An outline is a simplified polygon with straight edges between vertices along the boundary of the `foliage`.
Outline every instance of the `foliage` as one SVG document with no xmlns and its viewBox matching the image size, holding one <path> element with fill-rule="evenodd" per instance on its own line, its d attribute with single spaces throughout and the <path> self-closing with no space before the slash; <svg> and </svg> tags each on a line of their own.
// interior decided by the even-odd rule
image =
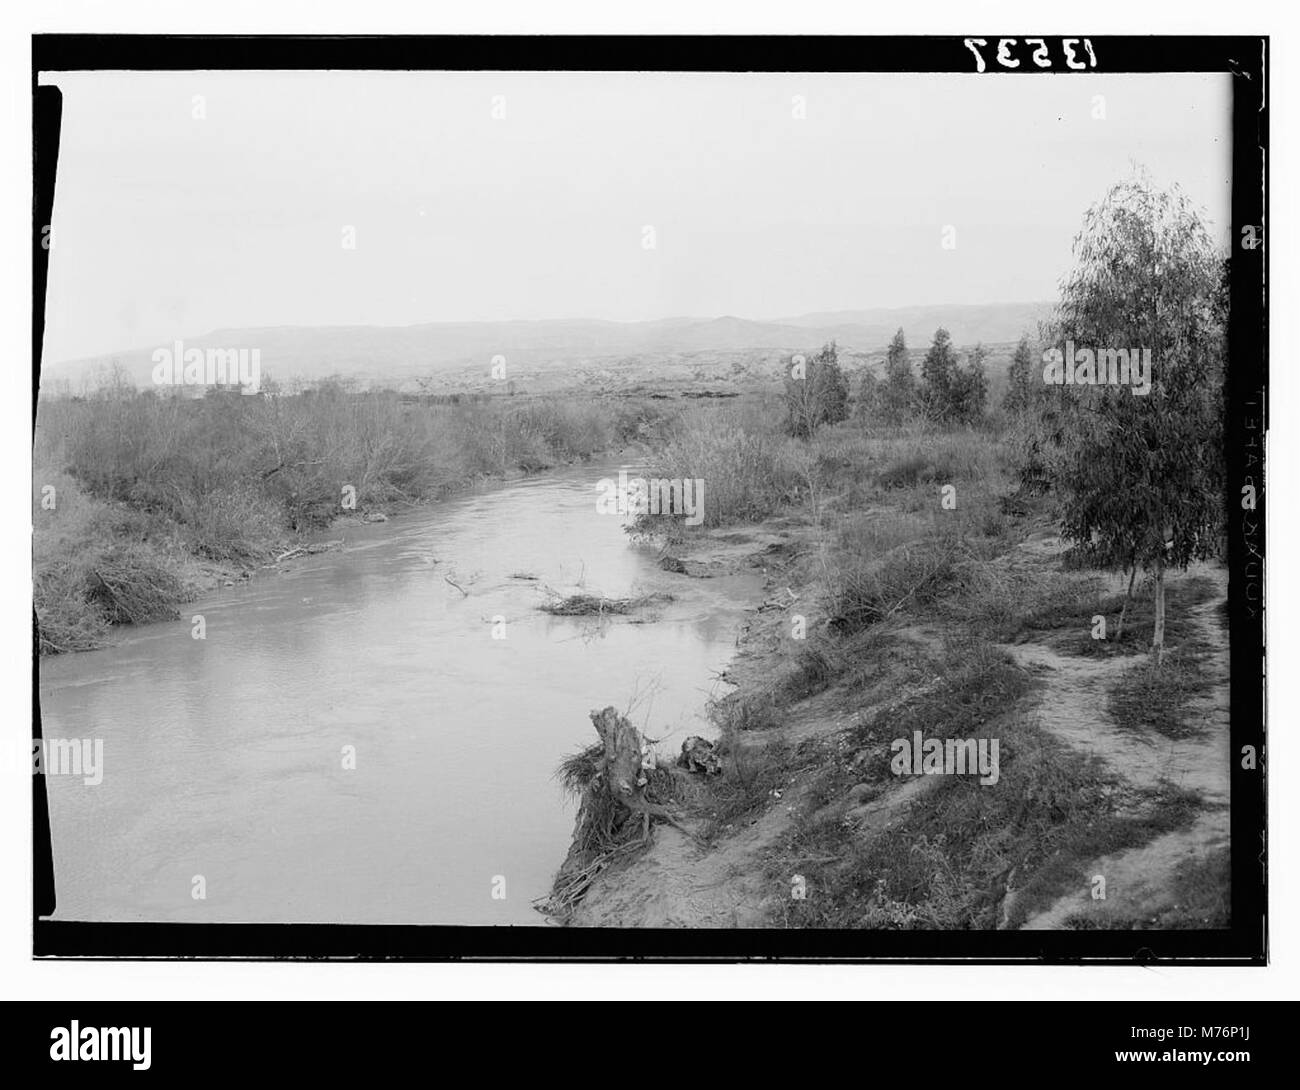
<svg viewBox="0 0 1300 1090">
<path fill-rule="evenodd" d="M 703 525 L 709 527 L 763 519 L 797 497 L 801 481 L 798 466 L 779 427 L 760 406 L 745 405 L 695 409 L 686 412 L 673 437 L 656 460 L 651 475 L 661 478 L 703 480 Z"/>
<path fill-rule="evenodd" d="M 957 371 L 952 377 L 950 393 L 949 418 L 955 422 L 974 423 L 983 418 L 987 402 L 988 384 L 984 361 L 987 354 L 982 344 L 977 344 L 969 354 L 966 367 Z"/>
<path fill-rule="evenodd" d="M 791 435 L 806 439 L 821 425 L 837 423 L 848 418 L 848 382 L 839 364 L 836 343 L 832 341 L 813 357 L 804 361 L 795 363 L 785 381 L 785 397 L 787 413 L 787 429 Z"/>
<path fill-rule="evenodd" d="M 192 592 L 181 572 L 196 561 L 248 570 L 275 555 L 291 533 L 315 529 L 344 514 L 345 485 L 354 489 L 355 511 L 414 504 L 463 489 L 478 478 L 543 469 L 559 461 L 585 458 L 655 422 L 659 411 L 644 404 L 515 397 L 500 399 L 466 397 L 441 405 L 383 390 L 358 391 L 346 380 L 328 379 L 295 395 L 284 395 L 268 380 L 262 397 L 221 394 L 189 399 L 136 390 L 120 367 L 104 371 L 83 396 L 43 394 L 39 401 L 34 484 L 56 486 L 57 506 L 34 509 L 36 606 L 43 652 L 82 650 L 102 644 L 110 625 L 138 623 L 171 615 L 174 605 Z"/>
<path fill-rule="evenodd" d="M 1021 337 L 1008 369 L 1008 387 L 1003 399 L 1003 409 L 1011 416 L 1016 417 L 1029 411 L 1038 400 L 1043 388 L 1027 333 Z"/>
<path fill-rule="evenodd" d="M 957 357 L 947 330 L 942 327 L 936 330 L 932 343 L 923 360 L 921 400 L 929 417 L 938 420 L 947 419 L 952 401 L 952 390 L 957 371 Z"/>
<path fill-rule="evenodd" d="M 884 389 L 883 384 L 876 374 L 869 370 L 865 370 L 862 375 L 857 402 L 856 411 L 858 416 L 867 420 L 879 419 L 882 415 L 881 408 Z"/>
<path fill-rule="evenodd" d="M 1053 343 L 1071 338 L 1078 345 L 1151 351 L 1151 392 L 1141 396 L 1124 386 L 1072 386 L 1073 406 L 1056 421 L 1061 455 L 1055 473 L 1064 504 L 1063 536 L 1086 545 L 1096 565 L 1116 569 L 1139 566 L 1156 574 L 1157 600 L 1154 647 L 1163 644 L 1163 572 L 1215 554 L 1223 521 L 1222 395 L 1226 316 L 1221 289 L 1221 261 L 1198 214 L 1179 190 L 1159 191 L 1140 176 L 1116 185 L 1088 214 L 1075 244 L 1076 266 L 1066 280 L 1052 327 Z"/>
<path fill-rule="evenodd" d="M 880 392 L 879 415 L 882 422 L 893 425 L 902 424 L 912 413 L 917 395 L 915 378 L 908 358 L 904 332 L 900 327 L 893 337 L 887 351 L 882 388 Z"/>
<path fill-rule="evenodd" d="M 971 351 L 965 368 L 959 367 L 958 356 L 947 330 L 939 327 L 922 363 L 922 385 L 919 400 L 926 417 L 935 422 L 975 422 L 983 417 L 987 399 L 988 385 L 984 362 L 986 353 L 982 345 L 978 345 Z"/>
</svg>

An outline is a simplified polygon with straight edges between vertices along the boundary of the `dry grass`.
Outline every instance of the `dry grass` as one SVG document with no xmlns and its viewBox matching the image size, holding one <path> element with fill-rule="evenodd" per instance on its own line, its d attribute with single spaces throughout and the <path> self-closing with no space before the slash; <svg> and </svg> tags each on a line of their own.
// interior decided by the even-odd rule
<svg viewBox="0 0 1300 1090">
<path fill-rule="evenodd" d="M 670 442 L 658 456 L 650 476 L 672 479 L 698 479 L 704 481 L 703 527 L 758 521 L 797 500 L 804 480 L 797 455 L 799 444 L 784 437 L 762 402 L 745 405 L 691 409 L 685 413 Z"/>
<path fill-rule="evenodd" d="M 1162 662 L 1151 659 L 1140 662 L 1124 671 L 1109 691 L 1107 711 L 1120 728 L 1138 733 L 1154 732 L 1166 738 L 1181 739 L 1197 736 L 1203 729 L 1203 725 L 1189 720 L 1185 712 L 1192 699 L 1210 687 L 1199 656 L 1180 648 L 1165 655 Z"/>
<path fill-rule="evenodd" d="M 884 622 L 903 611 L 911 613 L 924 609 L 952 593 L 959 578 L 958 561 L 970 555 L 968 546 L 960 540 L 931 538 L 895 547 L 878 560 L 859 567 L 842 567 L 832 571 L 829 592 L 832 630 L 841 635 L 847 635 L 866 627 Z"/>
<path fill-rule="evenodd" d="M 37 615 L 39 652 L 43 655 L 94 649 L 104 644 L 114 626 L 177 618 L 176 604 L 192 597 L 192 591 L 182 574 L 183 548 L 175 538 L 166 536 L 164 523 L 138 514 L 120 505 L 104 504 L 85 495 L 70 477 L 52 472 L 37 474 L 55 487 L 55 509 L 34 508 L 34 607 Z"/>
<path fill-rule="evenodd" d="M 774 802 L 774 793 L 788 785 L 793 752 L 787 742 L 779 738 L 753 743 L 739 735 L 729 734 L 720 739 L 718 748 L 722 761 L 722 775 L 710 778 L 704 787 L 707 792 L 696 804 L 695 813 L 704 818 L 701 839 L 707 842 L 732 830 L 737 824 L 751 819 Z"/>
<path fill-rule="evenodd" d="M 1231 901 L 1229 893 L 1231 885 L 1230 848 L 1222 847 L 1187 860 L 1176 871 L 1167 902 L 1151 915 L 1139 915 L 1108 904 L 1093 908 L 1086 916 L 1071 916 L 1066 919 L 1065 926 L 1072 929 L 1111 930 L 1196 930 L 1227 929 L 1231 923 Z"/>
<path fill-rule="evenodd" d="M 248 571 L 281 550 L 287 535 L 319 528 L 341 514 L 341 485 L 355 487 L 358 512 L 410 505 L 464 489 L 480 477 L 537 471 L 562 461 L 588 458 L 658 416 L 643 403 L 541 398 L 467 398 L 454 404 L 410 404 L 393 391 L 359 391 L 338 380 L 326 380 L 300 395 L 266 399 L 237 396 L 181 400 L 115 386 L 77 399 L 42 397 L 38 406 L 34 486 L 55 486 L 59 500 L 54 512 L 34 507 L 35 595 L 42 653 L 83 650 L 102 645 L 112 625 L 166 618 L 186 593 L 178 570 L 200 561 Z"/>
<path fill-rule="evenodd" d="M 781 902 L 775 921 L 790 927 L 981 929 L 1018 926 L 1034 908 L 1050 903 L 1064 887 L 1085 882 L 1088 864 L 1101 855 L 1140 844 L 1193 820 L 1197 803 L 1189 794 L 1166 787 L 1152 792 L 1127 788 L 1098 761 L 1061 744 L 1038 726 L 1030 708 L 1015 699 L 1028 685 L 1009 661 L 988 653 L 946 678 L 939 689 L 903 702 L 829 754 L 804 810 L 774 858 L 772 884 L 788 884 L 786 859 L 800 858 L 808 885 L 807 900 Z M 902 808 L 886 827 L 865 835 L 831 803 L 863 784 L 886 805 L 895 780 L 889 768 L 889 741 L 923 725 L 943 736 L 999 738 L 999 781 L 983 787 L 971 776 L 942 776 L 922 803 Z M 1011 887 L 1018 891 L 1008 912 L 1006 898 Z"/>
<path fill-rule="evenodd" d="M 757 689 L 714 702 L 724 774 L 702 788 L 693 812 L 706 820 L 707 838 L 720 837 L 757 820 L 782 798 L 799 806 L 792 825 L 765 854 L 770 889 L 788 891 L 792 872 L 807 878 L 807 900 L 773 899 L 771 922 L 796 927 L 987 929 L 1015 926 L 1086 879 L 1091 862 L 1191 824 L 1202 805 L 1197 796 L 1167 784 L 1140 788 L 1058 739 L 1038 721 L 1035 702 L 1051 697 L 997 643 L 1031 639 L 1077 654 L 1127 653 L 1141 644 L 1151 608 L 1141 586 L 1128 612 L 1126 639 L 1100 650 L 1091 639 L 1093 616 L 1104 615 L 1113 634 L 1123 596 L 1107 595 L 1095 573 L 1062 570 L 1042 553 L 1015 549 L 1049 514 L 1045 500 L 1007 498 L 1011 467 L 993 436 L 981 432 L 866 434 L 856 424 L 823 428 L 788 458 L 794 474 L 808 540 L 806 563 L 785 570 L 819 622 Z M 999 739 L 999 780 L 984 786 L 976 775 L 925 777 L 924 795 L 868 822 L 857 806 L 888 807 L 902 785 L 891 769 L 892 742 L 919 730 L 926 737 Z M 1112 711 L 1122 726 L 1142 709 L 1166 707 L 1175 717 L 1197 685 L 1175 654 L 1159 676 L 1139 666 L 1112 695 Z M 1192 582 L 1170 596 L 1170 629 L 1192 653 L 1199 651 L 1187 609 L 1210 592 Z M 1205 894 L 1187 897 L 1197 915 L 1217 920 L 1212 902 L 1224 887 L 1208 872 L 1188 880 Z M 808 721 L 829 714 L 858 724 L 829 734 Z M 940 507 L 940 485 L 956 484 L 956 510 Z M 774 508 L 769 504 L 738 505 L 745 517 Z M 797 745 L 783 727 L 798 724 Z M 818 705 L 799 703 L 820 692 Z"/>
<path fill-rule="evenodd" d="M 762 691 L 751 693 L 734 692 L 710 702 L 707 711 L 724 736 L 740 733 L 774 730 L 782 725 L 781 706 L 773 692 Z"/>
</svg>

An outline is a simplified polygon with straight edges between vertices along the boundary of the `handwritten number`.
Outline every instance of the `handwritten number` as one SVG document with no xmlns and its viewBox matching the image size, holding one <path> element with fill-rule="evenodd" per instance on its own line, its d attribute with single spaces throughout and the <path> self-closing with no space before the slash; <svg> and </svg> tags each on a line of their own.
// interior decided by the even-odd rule
<svg viewBox="0 0 1300 1090">
<path fill-rule="evenodd" d="M 1061 43 L 1066 65 L 1071 70 L 1083 70 L 1097 67 L 1096 56 L 1090 39 L 1064 38 Z M 1021 60 L 1013 55 L 1012 49 L 1018 45 L 1020 39 L 1010 38 L 997 39 L 996 61 L 1001 67 L 1009 69 L 1020 68 Z M 1030 58 L 1036 66 L 1042 69 L 1052 68 L 1053 63 L 1047 40 L 1040 38 L 1025 38 L 1025 47 L 1034 47 Z M 986 64 L 980 49 L 987 47 L 988 41 L 982 38 L 965 38 L 964 44 L 975 58 L 977 72 L 982 73 L 986 71 Z M 1083 60 L 1076 51 L 1081 41 L 1088 60 Z"/>
</svg>

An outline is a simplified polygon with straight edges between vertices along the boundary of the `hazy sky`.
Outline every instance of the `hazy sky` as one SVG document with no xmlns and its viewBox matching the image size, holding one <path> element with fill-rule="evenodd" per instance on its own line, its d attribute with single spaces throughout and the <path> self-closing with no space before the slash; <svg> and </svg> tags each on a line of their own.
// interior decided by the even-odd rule
<svg viewBox="0 0 1300 1090">
<path fill-rule="evenodd" d="M 273 73 L 54 74 L 65 95 L 47 315 L 46 359 L 53 362 L 233 327 L 586 317 L 630 320 L 682 315 L 776 318 L 818 310 L 1052 299 L 1085 209 L 1140 162 L 1159 183 L 1178 182 L 1226 234 L 1230 192 L 1230 88 L 1227 76 L 715 74 Z M 956 228 L 956 249 L 940 246 L 945 224 Z M 355 250 L 342 246 L 347 226 L 355 228 Z"/>
</svg>

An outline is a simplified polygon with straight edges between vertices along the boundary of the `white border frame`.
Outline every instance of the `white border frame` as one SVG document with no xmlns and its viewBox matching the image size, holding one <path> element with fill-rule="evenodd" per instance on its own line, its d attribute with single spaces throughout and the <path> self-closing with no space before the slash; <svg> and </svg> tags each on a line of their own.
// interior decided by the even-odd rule
<svg viewBox="0 0 1300 1090">
<path fill-rule="evenodd" d="M 1269 499 L 1269 618 L 1288 618 L 1298 613 L 1296 569 L 1287 569 L 1285 545 L 1297 537 L 1294 484 L 1300 477 L 1297 447 L 1295 344 L 1296 250 L 1294 145 L 1287 137 L 1296 131 L 1294 50 L 1281 13 L 1294 17 L 1295 6 L 1242 0 L 1228 6 L 1198 0 L 1148 13 L 1126 0 L 1102 0 L 1045 14 L 1041 1 L 981 2 L 946 0 L 901 9 L 847 2 L 753 0 L 706 9 L 698 0 L 664 0 L 629 11 L 599 0 L 553 0 L 542 6 L 522 0 L 442 9 L 412 0 L 283 2 L 235 0 L 180 9 L 174 0 L 117 0 L 111 8 L 91 0 L 11 0 L 0 9 L 0 74 L 5 86 L 0 165 L 0 213 L 13 247 L 0 275 L 4 359 L 19 373 L 0 409 L 1 464 L 20 471 L 0 539 L 4 568 L 0 660 L 9 707 L 4 729 L 26 733 L 31 704 L 30 375 L 31 33 L 420 34 L 967 34 L 980 32 L 1271 35 L 1270 217 L 1266 235 L 1272 279 Z M 0 785 L 0 999 L 416 999 L 587 998 L 632 984 L 645 999 L 963 999 L 1182 1000 L 1290 998 L 1300 997 L 1300 923 L 1297 919 L 1296 842 L 1299 795 L 1285 780 L 1295 774 L 1297 687 L 1297 627 L 1272 620 L 1269 626 L 1270 692 L 1270 968 L 1181 967 L 670 965 L 482 965 L 34 961 L 31 956 L 31 815 L 28 774 L 5 761 Z"/>
</svg>

